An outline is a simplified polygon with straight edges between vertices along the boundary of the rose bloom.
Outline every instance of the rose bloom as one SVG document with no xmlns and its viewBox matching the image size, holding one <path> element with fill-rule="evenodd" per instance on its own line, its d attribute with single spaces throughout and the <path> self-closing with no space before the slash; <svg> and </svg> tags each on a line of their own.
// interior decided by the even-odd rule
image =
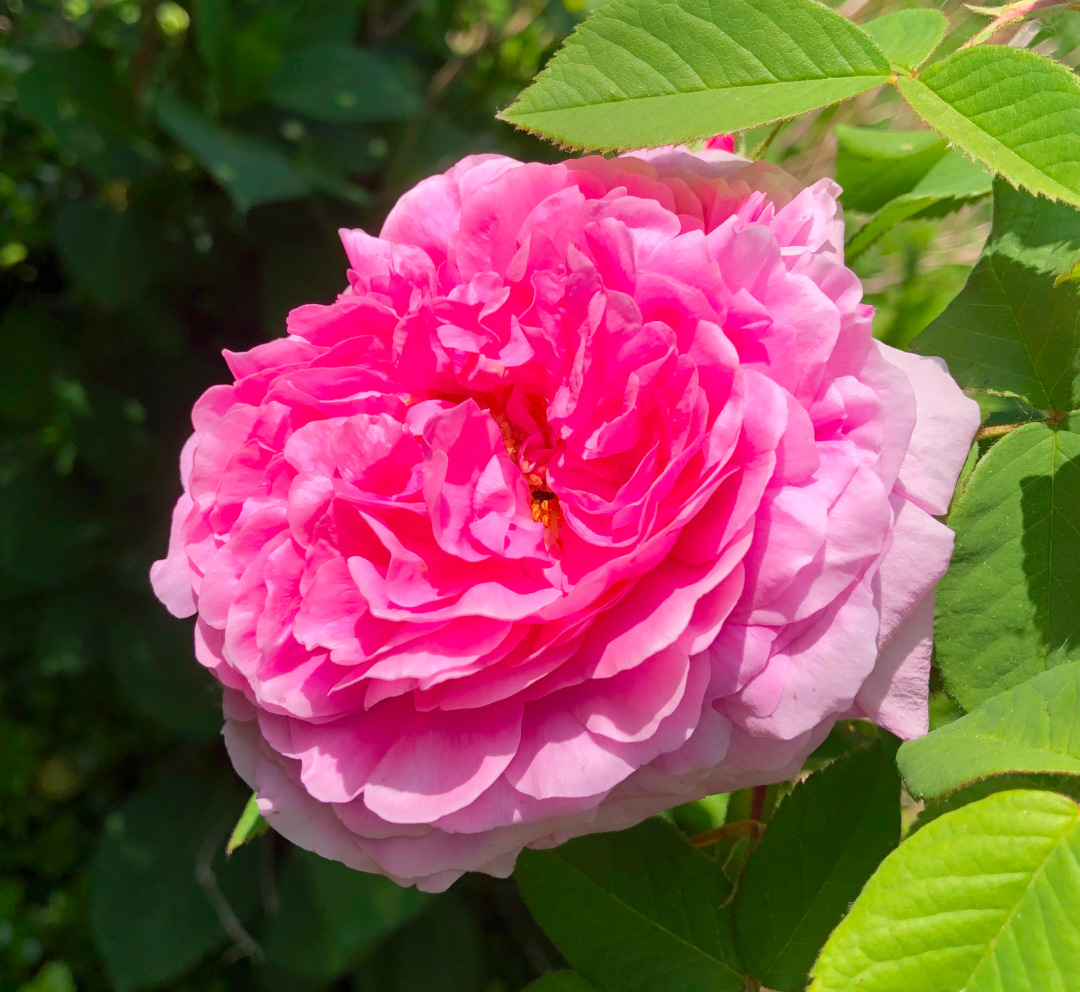
<svg viewBox="0 0 1080 992">
<path fill-rule="evenodd" d="M 151 572 L 156 593 L 177 617 L 197 614 L 196 656 L 225 686 L 225 743 L 268 820 L 284 836 L 328 858 L 437 892 L 470 869 L 506 876 L 523 846 L 550 847 L 578 834 L 616 829 L 700 796 L 791 778 L 839 718 L 867 717 L 904 738 L 926 732 L 934 585 L 946 568 L 953 536 L 941 522 L 979 417 L 940 363 L 877 344 L 857 277 L 844 266 L 836 184 L 825 179 L 805 190 L 778 168 L 717 150 L 668 149 L 607 160 L 596 156 L 545 166 L 493 155 L 471 157 L 403 195 L 377 237 L 344 230 L 349 287 L 333 304 L 301 306 L 288 316 L 288 336 L 226 357 L 235 382 L 210 388 L 195 405 L 167 558 Z"/>
</svg>

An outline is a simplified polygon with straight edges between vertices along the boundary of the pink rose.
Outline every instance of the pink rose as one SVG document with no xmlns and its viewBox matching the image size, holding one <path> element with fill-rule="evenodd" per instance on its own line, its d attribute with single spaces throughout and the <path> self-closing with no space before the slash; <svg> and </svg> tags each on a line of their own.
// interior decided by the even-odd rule
<svg viewBox="0 0 1080 992">
<path fill-rule="evenodd" d="M 522 846 L 549 847 L 581 833 L 618 829 L 693 797 L 791 777 L 839 717 L 866 716 L 905 738 L 925 732 L 933 586 L 946 568 L 953 536 L 933 515 L 944 513 L 979 415 L 939 363 L 877 344 L 858 280 L 844 265 L 834 182 L 803 189 L 777 168 L 717 151 L 668 150 L 610 160 L 594 157 L 547 166 L 479 155 L 417 185 L 393 209 L 379 236 L 343 231 L 351 287 L 331 305 L 306 305 L 290 314 L 287 337 L 226 358 L 236 381 L 209 389 L 195 406 L 167 559 L 153 566 L 154 590 L 177 617 L 197 613 L 196 656 L 225 685 L 226 745 L 272 826 L 296 843 L 354 867 L 440 891 L 468 869 L 508 875 Z"/>
</svg>

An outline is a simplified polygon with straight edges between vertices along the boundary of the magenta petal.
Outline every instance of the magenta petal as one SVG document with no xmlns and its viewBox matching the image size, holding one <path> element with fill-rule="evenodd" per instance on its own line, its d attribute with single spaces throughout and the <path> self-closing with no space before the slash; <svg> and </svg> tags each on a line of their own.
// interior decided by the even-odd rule
<svg viewBox="0 0 1080 992">
<path fill-rule="evenodd" d="M 856 701 L 859 708 L 868 718 L 903 739 L 911 739 L 925 734 L 929 728 L 928 696 L 931 661 L 934 608 L 934 595 L 930 592 L 894 632 L 879 654 L 875 667 L 857 694 Z"/>
<path fill-rule="evenodd" d="M 929 513 L 939 515 L 947 512 L 955 484 L 980 420 L 978 404 L 964 395 L 949 374 L 943 361 L 896 350 L 882 345 L 884 356 L 907 375 L 916 396 L 916 426 L 900 471 L 899 483 L 902 493 Z"/>
<path fill-rule="evenodd" d="M 512 702 L 488 707 L 481 711 L 434 711 L 405 721 L 396 738 L 369 775 L 364 794 L 365 805 L 378 815 L 392 822 L 409 823 L 426 823 L 460 809 L 478 797 L 506 768 L 515 755 L 521 731 L 521 704 Z"/>
<path fill-rule="evenodd" d="M 285 337 L 225 356 L 233 381 L 210 388 L 195 404 L 166 558 L 151 567 L 153 590 L 176 616 L 196 613 L 195 656 L 225 687 L 226 747 L 268 819 L 284 836 L 331 859 L 437 892 L 469 870 L 507 877 L 522 847 L 548 848 L 590 831 L 615 830 L 699 796 L 792 778 L 836 720 L 863 714 L 903 737 L 924 732 L 934 585 L 948 564 L 953 535 L 933 517 L 945 511 L 978 415 L 939 363 L 877 345 L 858 278 L 844 266 L 837 185 L 825 179 L 805 190 L 773 164 L 741 160 L 725 138 L 694 154 L 682 146 L 547 165 L 474 155 L 402 195 L 377 237 L 361 229 L 341 231 L 349 266 L 336 301 L 292 310 Z"/>
<path fill-rule="evenodd" d="M 191 565 L 183 544 L 183 528 L 194 507 L 192 500 L 185 493 L 179 499 L 173 511 L 168 554 L 166 558 L 155 562 L 150 569 L 150 580 L 156 596 L 162 601 L 173 615 L 180 618 L 192 615 L 197 611 L 190 578 Z"/>
</svg>

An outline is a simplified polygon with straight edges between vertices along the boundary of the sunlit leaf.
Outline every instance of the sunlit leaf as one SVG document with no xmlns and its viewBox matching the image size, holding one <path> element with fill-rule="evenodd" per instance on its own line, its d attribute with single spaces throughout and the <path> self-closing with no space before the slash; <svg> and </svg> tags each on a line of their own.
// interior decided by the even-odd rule
<svg viewBox="0 0 1080 992">
<path fill-rule="evenodd" d="M 257 801 L 257 797 L 254 793 L 247 801 L 241 814 L 226 843 L 226 854 L 231 855 L 239 848 L 248 842 L 262 835 L 269 829 L 269 825 L 260 813 Z"/>
<path fill-rule="evenodd" d="M 992 698 L 966 716 L 922 738 L 903 744 L 898 754 L 898 763 L 910 792 L 917 797 L 937 797 L 970 782 L 990 776 L 1012 773 L 1067 773 L 1080 776 L 1080 662 L 1056 667 Z"/>
<path fill-rule="evenodd" d="M 1010 992 L 1022 990 L 1070 991 L 1080 970 L 1080 934 L 1074 912 L 1080 898 L 1080 810 L 1072 800 L 1050 792 L 1012 791 L 999 793 L 938 818 L 914 834 L 885 860 L 827 943 L 815 967 L 810 992 Z"/>
<path fill-rule="evenodd" d="M 952 565 L 937 589 L 936 659 L 949 691 L 967 709 L 1041 672 L 1076 657 L 1080 651 L 1080 455 L 1080 435 L 1062 424 L 1031 423 L 1003 436 L 978 463 L 955 502 L 948 522 L 957 534 Z"/>
<path fill-rule="evenodd" d="M 1067 412 L 1080 406 L 1080 297 L 1075 283 L 1054 284 L 1058 274 L 1068 268 L 1080 250 L 1080 213 L 1069 206 L 1024 194 L 999 181 L 994 186 L 994 224 L 990 239 L 965 288 L 947 309 L 912 345 L 914 351 L 944 357 L 960 385 L 1019 394 L 1039 409 Z"/>
<path fill-rule="evenodd" d="M 899 10 L 870 21 L 861 27 L 873 39 L 891 62 L 908 70 L 915 70 L 929 57 L 942 41 L 949 26 L 947 18 L 939 11 L 927 8 L 912 8 Z"/>
<path fill-rule="evenodd" d="M 1063 65 L 1028 51 L 1004 46 L 984 46 L 960 50 L 924 69 L 918 78 L 900 76 L 897 86 L 914 110 L 943 137 L 1015 186 L 1080 206 L 1080 79 Z"/>
<path fill-rule="evenodd" d="M 889 62 L 867 35 L 816 0 L 609 0 L 575 31 L 548 66 L 501 117 L 518 126 L 571 147 L 611 150 L 685 142 L 788 118 L 854 96 L 889 80 Z"/>
</svg>

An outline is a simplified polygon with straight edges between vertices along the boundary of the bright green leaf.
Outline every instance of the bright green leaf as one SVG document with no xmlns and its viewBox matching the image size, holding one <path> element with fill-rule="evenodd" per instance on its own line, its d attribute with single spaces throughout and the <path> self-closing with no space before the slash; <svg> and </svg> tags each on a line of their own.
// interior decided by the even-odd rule
<svg viewBox="0 0 1080 992">
<path fill-rule="evenodd" d="M 775 992 L 803 992 L 810 969 L 826 939 L 882 859 L 895 847 L 900 838 L 899 781 L 891 753 L 878 744 L 849 752 L 796 786 L 771 817 L 761 846 L 751 854 L 739 887 L 735 908 L 738 947 L 747 970 Z"/>
<path fill-rule="evenodd" d="M 242 854 L 227 861 L 221 848 L 228 821 L 221 818 L 233 800 L 233 789 L 221 790 L 214 782 L 185 775 L 168 775 L 139 790 L 110 815 L 90 868 L 90 915 L 95 943 L 118 992 L 158 985 L 182 974 L 226 940 L 220 906 L 242 918 L 251 910 L 257 890 L 255 863 Z"/>
<path fill-rule="evenodd" d="M 1080 470 L 1080 434 L 1043 423 L 1031 423 L 1006 435 L 980 460 L 954 504 L 948 522 L 957 534 L 952 564 L 937 592 L 936 658 L 950 693 L 968 710 L 990 697 L 1080 653 Z"/>
<path fill-rule="evenodd" d="M 611 150 L 685 142 L 777 121 L 843 100 L 887 82 L 891 71 L 887 60 L 863 31 L 815 0 L 609 0 L 579 27 L 530 87 L 500 117 L 515 125 L 571 147 Z"/>
<path fill-rule="evenodd" d="M 1049 792 L 1015 791 L 999 793 L 941 817 L 915 833 L 884 861 L 826 945 L 815 968 L 809 992 L 1017 992 L 1071 992 L 1080 973 L 1080 935 L 1075 910 L 1080 903 L 1080 810 L 1072 800 Z"/>
<path fill-rule="evenodd" d="M 262 942 L 268 964 L 284 971 L 327 982 L 346 971 L 359 953 L 407 922 L 429 902 L 430 897 L 412 888 L 403 888 L 384 877 L 357 871 L 298 848 L 291 848 L 280 881 L 280 910 L 271 919 Z"/>
<path fill-rule="evenodd" d="M 280 67 L 269 83 L 268 100 L 284 109 L 330 123 L 356 123 L 400 119 L 413 116 L 421 106 L 419 85 L 408 64 L 396 61 L 377 51 L 362 49 L 342 42 L 316 42 L 284 52 Z"/>
<path fill-rule="evenodd" d="M 239 848 L 248 842 L 264 834 L 270 827 L 261 814 L 257 802 L 257 795 L 253 794 L 248 800 L 226 844 L 226 854 L 231 855 Z"/>
<path fill-rule="evenodd" d="M 253 138 L 224 130 L 212 124 L 196 109 L 174 98 L 160 97 L 155 100 L 154 107 L 158 120 L 177 142 L 189 151 L 228 192 L 238 211 L 245 212 L 256 204 L 299 197 L 309 192 L 309 185 L 288 160 L 272 146 Z"/>
<path fill-rule="evenodd" d="M 942 136 L 1014 185 L 1080 206 L 1080 79 L 1066 66 L 1028 51 L 1004 46 L 985 46 L 960 50 L 924 69 L 918 79 L 901 75 L 897 83 L 902 94 L 917 113 Z"/>
<path fill-rule="evenodd" d="M 689 845 L 671 824 L 653 818 L 628 831 L 579 838 L 551 851 L 523 851 L 514 877 L 533 915 L 570 964 L 605 992 L 656 992 L 669 989 L 681 992 L 733 992 L 742 988 L 743 976 L 732 945 L 730 910 L 725 906 L 732 892 L 719 867 Z"/>
<path fill-rule="evenodd" d="M 1055 280 L 1054 286 L 1058 286 L 1066 282 L 1080 282 L 1080 260 L 1077 260 L 1073 265 L 1061 273 Z"/>
<path fill-rule="evenodd" d="M 1057 667 L 992 698 L 970 714 L 922 738 L 903 744 L 898 754 L 898 763 L 910 793 L 917 797 L 936 797 L 981 778 L 1015 772 L 1080 774 L 1080 662 Z"/>
<path fill-rule="evenodd" d="M 880 237 L 897 224 L 909 219 L 929 215 L 939 216 L 959 208 L 964 204 L 988 195 L 991 191 L 991 180 L 983 168 L 955 150 L 949 150 L 929 171 L 910 192 L 897 197 L 886 204 L 847 240 L 845 254 L 849 264 L 877 241 Z"/>
<path fill-rule="evenodd" d="M 1024 194 L 999 181 L 994 185 L 994 222 L 991 237 L 965 288 L 947 309 L 911 346 L 917 352 L 942 356 L 961 386 L 1019 394 L 1039 409 L 1065 411 L 1080 407 L 1080 294 L 1071 282 L 1055 286 L 1055 277 L 1071 263 L 1080 249 L 1080 213 L 1069 206 Z"/>
<path fill-rule="evenodd" d="M 870 21 L 861 27 L 873 39 L 891 62 L 907 70 L 915 70 L 931 55 L 941 42 L 949 28 L 948 19 L 939 11 L 926 8 L 902 9 Z"/>
</svg>

